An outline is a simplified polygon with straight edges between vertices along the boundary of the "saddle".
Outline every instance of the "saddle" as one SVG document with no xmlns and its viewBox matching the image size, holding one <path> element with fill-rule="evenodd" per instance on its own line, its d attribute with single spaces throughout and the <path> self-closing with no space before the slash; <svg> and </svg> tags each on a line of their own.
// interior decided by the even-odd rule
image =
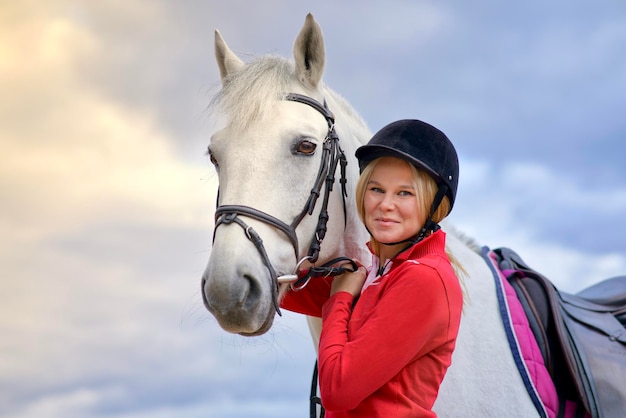
<svg viewBox="0 0 626 418">
<path fill-rule="evenodd" d="M 524 309 L 532 331 L 540 348 L 546 366 L 554 382 L 559 400 L 558 417 L 589 416 L 596 418 L 626 417 L 626 276 L 621 276 L 603 281 L 576 294 L 571 294 L 560 291 L 545 277 L 528 266 L 517 253 L 507 248 L 494 249 L 500 269 L 515 291 Z"/>
</svg>

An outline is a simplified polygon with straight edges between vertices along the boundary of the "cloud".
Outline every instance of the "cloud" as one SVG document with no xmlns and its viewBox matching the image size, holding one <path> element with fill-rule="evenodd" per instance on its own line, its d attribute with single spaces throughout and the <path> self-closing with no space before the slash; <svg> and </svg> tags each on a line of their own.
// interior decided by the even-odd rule
<svg viewBox="0 0 626 418">
<path fill-rule="evenodd" d="M 529 164 L 513 164 L 503 165 L 483 160 L 474 160 L 462 157 L 462 173 L 460 180 L 458 202 L 450 219 L 459 229 L 478 240 L 480 244 L 495 248 L 502 246 L 509 247 L 516 251 L 532 266 L 555 282 L 557 286 L 567 291 L 577 291 L 600 280 L 623 274 L 626 269 L 626 257 L 619 232 L 621 224 L 608 224 L 619 219 L 626 207 L 626 189 L 590 189 L 584 184 L 544 166 Z M 587 213 L 593 213 L 597 218 L 587 218 Z M 603 228 L 594 229 L 600 222 Z"/>
<path fill-rule="evenodd" d="M 43 17 L 14 11 L 24 19 L 2 26 L 0 77 L 5 95 L 1 103 L 0 146 L 0 185 L 4 198 L 0 214 L 3 236 L 0 263 L 2 267 L 0 321 L 2 359 L 0 363 L 2 416 L 89 416 L 87 411 L 122 402 L 129 406 L 128 394 L 138 393 L 151 381 L 165 380 L 159 388 L 144 391 L 145 402 L 153 402 L 157 392 L 168 393 L 172 382 L 199 381 L 201 371 L 215 369 L 219 363 L 211 353 L 190 364 L 183 357 L 203 348 L 200 340 L 180 330 L 185 314 L 198 321 L 200 273 L 208 258 L 215 179 L 207 163 L 193 165 L 173 149 L 174 138 L 159 129 L 155 112 L 139 109 L 102 94 L 99 88 L 84 82 L 80 63 L 104 51 L 100 40 L 87 28 L 57 14 Z"/>
<path fill-rule="evenodd" d="M 2 78 L 6 81 L 8 96 L 13 99 L 1 102 L 3 123 L 0 127 L 1 147 L 4 161 L 0 169 L 3 187 L 13 198 L 4 210 L 23 225 L 34 220 L 40 234 L 49 234 L 51 229 L 61 230 L 98 217 L 110 217 L 112 211 L 128 216 L 131 209 L 144 220 L 149 219 L 190 224 L 206 218 L 203 193 L 215 188 L 215 181 L 208 166 L 194 166 L 178 158 L 172 145 L 176 141 L 158 129 L 155 113 L 133 108 L 105 97 L 93 86 L 83 84 L 78 63 L 102 52 L 103 48 L 87 29 L 73 24 L 70 20 L 58 18 L 19 24 L 10 33 L 9 42 L 2 48 L 3 56 Z"/>
</svg>

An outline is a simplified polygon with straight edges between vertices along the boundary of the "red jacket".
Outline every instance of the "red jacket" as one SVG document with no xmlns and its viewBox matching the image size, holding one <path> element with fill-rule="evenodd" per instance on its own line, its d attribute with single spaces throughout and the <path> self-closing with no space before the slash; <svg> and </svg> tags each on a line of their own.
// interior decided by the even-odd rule
<svg viewBox="0 0 626 418">
<path fill-rule="evenodd" d="M 288 292 L 281 304 L 283 308 L 310 315 L 322 316 L 323 326 L 319 348 L 319 381 L 321 396 L 327 418 L 348 417 L 434 417 L 432 410 L 441 382 L 450 363 L 460 323 L 463 296 L 460 285 L 445 253 L 445 233 L 440 230 L 395 257 L 384 274 L 366 286 L 353 309 L 353 298 L 348 292 L 338 292 L 329 299 L 331 279 L 312 280 L 306 288 L 298 292 Z M 374 256 L 374 270 L 379 261 Z M 370 274 L 366 283 L 375 278 Z"/>
</svg>

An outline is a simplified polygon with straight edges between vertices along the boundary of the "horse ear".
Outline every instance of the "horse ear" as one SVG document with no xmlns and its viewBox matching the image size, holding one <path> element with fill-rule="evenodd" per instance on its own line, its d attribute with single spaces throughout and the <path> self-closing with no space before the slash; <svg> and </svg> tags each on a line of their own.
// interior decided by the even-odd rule
<svg viewBox="0 0 626 418">
<path fill-rule="evenodd" d="M 218 30 L 215 30 L 215 54 L 222 82 L 223 82 L 226 76 L 231 73 L 240 69 L 244 66 L 244 62 L 233 52 L 231 51 Z"/>
<path fill-rule="evenodd" d="M 325 63 L 325 52 L 322 32 L 320 27 L 310 12 L 306 17 L 304 25 L 297 37 L 293 49 L 296 68 L 296 74 L 299 80 L 306 86 L 316 88 L 321 80 Z"/>
</svg>

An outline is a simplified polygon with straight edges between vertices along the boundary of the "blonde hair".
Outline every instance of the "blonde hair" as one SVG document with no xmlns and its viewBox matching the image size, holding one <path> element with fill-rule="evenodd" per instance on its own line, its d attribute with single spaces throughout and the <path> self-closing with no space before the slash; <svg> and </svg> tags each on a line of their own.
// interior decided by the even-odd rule
<svg viewBox="0 0 626 418">
<path fill-rule="evenodd" d="M 379 157 L 368 164 L 363 170 L 357 182 L 355 194 L 357 212 L 361 220 L 365 225 L 365 215 L 364 198 L 367 187 L 372 175 L 373 171 L 380 161 L 386 158 L 393 158 L 406 164 L 411 170 L 413 181 L 413 186 L 416 191 L 416 197 L 419 209 L 418 213 L 422 216 L 421 223 L 426 223 L 426 218 L 430 212 L 432 203 L 438 190 L 438 186 L 434 179 L 425 171 L 404 160 L 393 157 Z M 450 201 L 446 195 L 432 216 L 432 220 L 436 223 L 441 222 L 450 213 Z M 458 278 L 462 281 L 460 275 L 466 275 L 466 271 L 454 256 L 446 249 L 446 254 Z M 370 243 L 372 249 L 378 256 L 381 243 L 377 242 L 375 238 L 371 235 Z"/>
</svg>

